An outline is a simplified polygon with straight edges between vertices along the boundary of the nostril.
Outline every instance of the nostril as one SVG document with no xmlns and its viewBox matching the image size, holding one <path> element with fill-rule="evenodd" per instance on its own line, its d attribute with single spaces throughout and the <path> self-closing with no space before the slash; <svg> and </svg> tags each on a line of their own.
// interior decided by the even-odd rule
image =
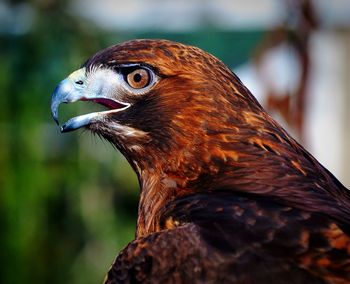
<svg viewBox="0 0 350 284">
<path fill-rule="evenodd" d="M 81 85 L 83 85 L 83 81 L 81 80 L 77 81 L 74 83 Z"/>
</svg>

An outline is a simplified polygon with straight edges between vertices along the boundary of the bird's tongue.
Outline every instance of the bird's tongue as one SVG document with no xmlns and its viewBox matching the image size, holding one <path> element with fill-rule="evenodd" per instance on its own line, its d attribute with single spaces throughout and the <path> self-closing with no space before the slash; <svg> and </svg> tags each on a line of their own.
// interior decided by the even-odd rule
<svg viewBox="0 0 350 284">
<path fill-rule="evenodd" d="M 94 102 L 98 104 L 102 105 L 111 110 L 115 109 L 119 109 L 125 107 L 125 104 L 120 103 L 114 100 L 113 100 L 106 98 L 94 98 L 92 99 L 82 98 L 81 101 L 89 101 Z"/>
</svg>

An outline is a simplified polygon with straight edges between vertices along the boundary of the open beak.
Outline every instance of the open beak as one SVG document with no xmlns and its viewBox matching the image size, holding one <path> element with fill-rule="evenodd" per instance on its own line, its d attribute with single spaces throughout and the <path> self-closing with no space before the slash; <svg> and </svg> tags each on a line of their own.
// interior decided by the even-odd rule
<svg viewBox="0 0 350 284">
<path fill-rule="evenodd" d="M 119 101 L 109 95 L 114 94 L 111 90 L 115 89 L 118 84 L 118 78 L 112 79 L 105 81 L 97 79 L 91 80 L 96 82 L 88 82 L 85 76 L 85 67 L 74 72 L 67 78 L 60 82 L 58 86 L 55 89 L 52 95 L 51 106 L 52 117 L 59 126 L 58 115 L 58 109 L 61 103 L 70 103 L 78 101 L 91 101 L 102 105 L 108 108 L 110 110 L 90 113 L 78 116 L 70 119 L 61 126 L 61 132 L 67 132 L 72 131 L 98 121 L 106 115 L 127 109 L 131 105 L 128 103 Z"/>
</svg>

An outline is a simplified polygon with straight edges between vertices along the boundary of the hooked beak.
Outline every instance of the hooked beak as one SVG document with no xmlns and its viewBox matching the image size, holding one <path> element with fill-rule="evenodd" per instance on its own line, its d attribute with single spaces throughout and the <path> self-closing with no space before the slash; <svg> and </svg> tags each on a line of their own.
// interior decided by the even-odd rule
<svg viewBox="0 0 350 284">
<path fill-rule="evenodd" d="M 117 83 L 117 79 L 113 79 L 115 82 L 111 80 L 104 82 L 98 81 L 97 84 L 90 86 L 86 86 L 88 83 L 85 76 L 85 68 L 81 68 L 73 73 L 67 78 L 60 82 L 58 86 L 55 89 L 52 95 L 51 106 L 52 117 L 59 126 L 58 115 L 58 109 L 61 103 L 70 103 L 78 101 L 91 101 L 107 107 L 110 110 L 90 113 L 78 116 L 70 119 L 61 126 L 61 132 L 67 132 L 72 131 L 98 121 L 106 115 L 127 109 L 130 105 L 129 103 L 123 102 L 110 97 L 112 87 L 116 87 Z"/>
</svg>

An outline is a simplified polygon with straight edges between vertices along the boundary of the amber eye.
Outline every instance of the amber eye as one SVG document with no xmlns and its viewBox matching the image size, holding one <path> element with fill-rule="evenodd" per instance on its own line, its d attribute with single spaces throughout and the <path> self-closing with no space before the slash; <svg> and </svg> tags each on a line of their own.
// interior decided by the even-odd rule
<svg viewBox="0 0 350 284">
<path fill-rule="evenodd" d="M 140 68 L 141 69 L 137 69 L 128 74 L 126 79 L 128 84 L 133 88 L 136 89 L 140 89 L 145 87 L 149 84 L 150 80 L 150 75 L 148 70 Z"/>
</svg>

